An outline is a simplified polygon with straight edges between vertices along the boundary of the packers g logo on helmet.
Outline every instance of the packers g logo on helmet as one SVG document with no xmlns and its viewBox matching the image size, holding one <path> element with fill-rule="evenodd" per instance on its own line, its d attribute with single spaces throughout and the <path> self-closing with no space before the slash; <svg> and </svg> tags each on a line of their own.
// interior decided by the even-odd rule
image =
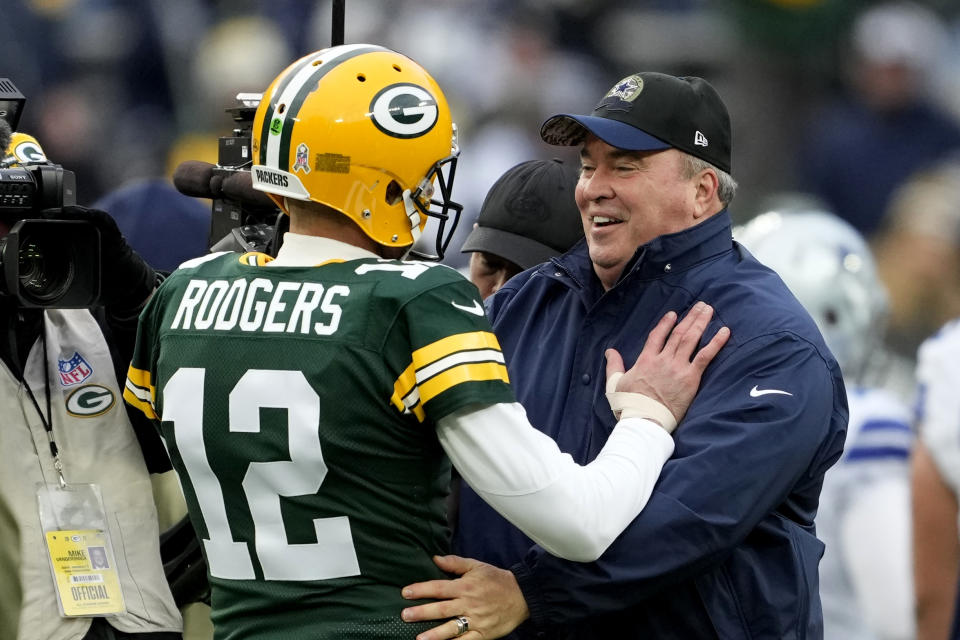
<svg viewBox="0 0 960 640">
<path fill-rule="evenodd" d="M 389 135 L 400 138 L 413 138 L 423 135 L 432 129 L 438 119 L 438 111 L 437 102 L 429 92 L 422 87 L 408 83 L 401 83 L 384 88 L 374 98 L 370 106 L 373 121 L 377 128 Z"/>
<path fill-rule="evenodd" d="M 5 167 L 16 164 L 23 165 L 27 165 L 47 163 L 48 161 L 43 150 L 36 139 L 31 135 L 19 132 L 13 132 L 10 143 L 6 150 L 0 149 L 0 153 L 6 153 L 1 157 L 5 162 Z"/>
</svg>

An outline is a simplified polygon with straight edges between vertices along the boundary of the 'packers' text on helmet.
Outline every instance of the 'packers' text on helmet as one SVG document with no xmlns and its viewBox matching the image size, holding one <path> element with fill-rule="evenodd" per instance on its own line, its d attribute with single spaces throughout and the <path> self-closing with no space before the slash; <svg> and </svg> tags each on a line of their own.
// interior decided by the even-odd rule
<svg viewBox="0 0 960 640">
<path fill-rule="evenodd" d="M 873 257 L 865 240 L 852 226 L 832 213 L 820 210 L 783 208 L 765 211 L 734 231 L 734 238 L 744 246 L 761 262 L 776 272 L 816 322 L 829 348 L 837 360 L 848 383 L 852 384 L 862 380 L 872 355 L 881 346 L 888 308 L 886 289 L 878 277 Z"/>
<path fill-rule="evenodd" d="M 252 128 L 252 179 L 254 187 L 269 194 L 285 211 L 284 198 L 315 201 L 347 215 L 371 239 L 384 247 L 410 248 L 419 237 L 429 216 L 438 219 L 435 255 L 419 255 L 424 258 L 441 259 L 463 208 L 450 198 L 458 153 L 456 131 L 446 99 L 434 79 L 416 62 L 394 51 L 375 45 L 360 44 L 332 47 L 305 56 L 282 71 L 261 97 Z"/>
</svg>

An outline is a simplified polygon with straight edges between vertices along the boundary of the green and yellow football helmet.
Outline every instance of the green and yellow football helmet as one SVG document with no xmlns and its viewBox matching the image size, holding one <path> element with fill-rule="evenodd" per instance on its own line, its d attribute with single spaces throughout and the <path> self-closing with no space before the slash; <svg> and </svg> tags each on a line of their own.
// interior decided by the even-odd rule
<svg viewBox="0 0 960 640">
<path fill-rule="evenodd" d="M 384 247 L 409 248 L 417 241 L 429 217 L 438 219 L 435 254 L 419 257 L 441 259 L 463 208 L 450 197 L 459 152 L 456 130 L 446 98 L 433 78 L 418 63 L 390 49 L 374 45 L 358 44 L 333 47 L 306 55 L 282 71 L 263 94 L 254 119 L 252 131 L 252 181 L 255 188 L 266 192 L 285 211 L 284 198 L 315 201 L 347 215 L 371 239 Z"/>
</svg>

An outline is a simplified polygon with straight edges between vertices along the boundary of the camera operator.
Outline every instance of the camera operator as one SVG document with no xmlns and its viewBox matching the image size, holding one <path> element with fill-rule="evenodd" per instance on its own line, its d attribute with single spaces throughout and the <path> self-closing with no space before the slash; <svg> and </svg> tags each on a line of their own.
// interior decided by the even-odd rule
<svg viewBox="0 0 960 640">
<path fill-rule="evenodd" d="M 169 469 L 169 461 L 154 428 L 126 411 L 120 382 L 130 360 L 138 315 L 159 280 L 151 267 L 129 246 L 108 213 L 73 205 L 33 212 L 0 215 L 0 243 L 19 218 L 84 221 L 99 232 L 101 276 L 98 305 L 88 309 L 25 305 L 14 290 L 0 295 L 0 441 L 0 521 L 0 531 L 15 531 L 18 535 L 0 537 L 0 565 L 8 579 L 0 594 L 0 637 L 22 640 L 180 640 L 182 622 L 161 563 L 157 517 L 149 474 Z M 106 535 L 107 566 L 91 563 L 90 550 L 63 552 L 55 534 L 71 528 L 75 534 Z M 8 131 L 0 149 L 8 149 L 6 164 L 36 164 L 38 144 L 29 158 L 17 156 Z M 103 499 L 68 505 L 60 512 L 62 496 L 84 495 L 87 487 Z M 86 561 L 87 574 L 77 575 L 77 565 L 65 566 L 55 549 Z M 60 580 L 65 575 L 69 583 L 96 583 L 101 586 L 64 587 Z M 104 526 L 74 527 L 76 517 Z M 77 615 L 73 607 L 88 607 Z M 111 586 L 119 585 L 119 598 Z"/>
</svg>

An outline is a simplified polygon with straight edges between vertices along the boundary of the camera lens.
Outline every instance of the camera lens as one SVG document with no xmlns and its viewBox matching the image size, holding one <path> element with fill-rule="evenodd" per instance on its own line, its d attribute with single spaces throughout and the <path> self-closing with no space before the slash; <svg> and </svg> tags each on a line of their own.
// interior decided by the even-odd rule
<svg viewBox="0 0 960 640">
<path fill-rule="evenodd" d="M 36 304 L 48 303 L 61 297 L 70 287 L 75 277 L 74 261 L 71 256 L 75 250 L 58 239 L 44 238 L 40 239 L 30 236 L 21 239 L 18 255 L 19 278 L 22 294 L 30 299 Z"/>
<path fill-rule="evenodd" d="M 46 308 L 88 308 L 96 305 L 99 299 L 100 267 L 99 235 L 95 227 L 87 221 L 23 219 L 16 222 L 6 235 L 0 238 L 0 296 L 12 296 L 20 306 Z"/>
</svg>

